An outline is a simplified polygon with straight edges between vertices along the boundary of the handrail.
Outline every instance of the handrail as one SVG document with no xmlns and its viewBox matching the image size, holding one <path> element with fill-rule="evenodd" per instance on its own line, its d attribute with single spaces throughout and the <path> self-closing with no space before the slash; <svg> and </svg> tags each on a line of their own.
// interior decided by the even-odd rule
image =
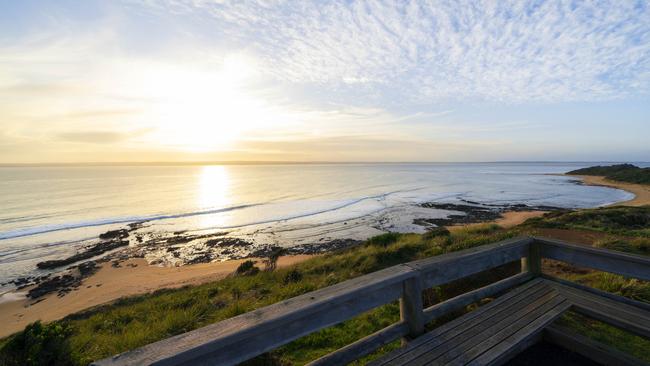
<svg viewBox="0 0 650 366">
<path fill-rule="evenodd" d="M 634 278 L 650 281 L 650 257 L 642 256 L 583 245 L 569 243 L 564 241 L 535 237 L 534 241 L 541 246 L 541 256 L 547 258 L 553 259 L 569 263 L 575 265 L 581 266 Z"/>
<path fill-rule="evenodd" d="M 136 364 L 171 365 L 205 364 L 234 365 L 281 346 L 301 337 L 349 319 L 368 310 L 400 299 L 401 321 L 387 327 L 313 362 L 312 365 L 336 365 L 346 363 L 370 353 L 383 345 L 405 336 L 412 338 L 423 332 L 425 324 L 440 316 L 486 297 L 507 290 L 540 274 L 542 256 L 643 279 L 650 279 L 650 259 L 642 257 L 536 237 L 518 237 L 499 242 L 391 267 L 293 298 L 179 335 L 156 342 L 134 350 L 96 362 L 92 365 L 132 365 Z M 517 260 L 522 260 L 522 273 L 456 297 L 426 309 L 422 305 L 422 289 L 443 284 Z"/>
</svg>

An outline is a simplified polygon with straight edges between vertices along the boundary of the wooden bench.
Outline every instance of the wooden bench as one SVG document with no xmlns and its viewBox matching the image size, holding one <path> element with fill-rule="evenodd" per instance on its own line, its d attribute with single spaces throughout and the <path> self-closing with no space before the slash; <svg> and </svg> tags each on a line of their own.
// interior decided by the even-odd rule
<svg viewBox="0 0 650 366">
<path fill-rule="evenodd" d="M 373 365 L 403 365 L 488 364 L 496 362 L 500 359 L 506 357 L 515 350 L 524 348 L 541 333 L 544 328 L 570 307 L 570 303 L 555 289 L 540 279 L 535 279 L 509 292 L 491 303 L 452 321 L 418 338 L 407 346 L 392 353 L 373 363 Z"/>
<path fill-rule="evenodd" d="M 631 365 L 646 364 L 599 343 L 577 335 L 565 328 L 551 325 L 553 321 L 570 309 L 650 339 L 650 314 L 645 303 L 630 305 L 627 299 L 616 299 L 610 294 L 608 298 L 552 280 L 537 278 L 522 285 L 484 306 L 431 331 L 409 343 L 406 347 L 397 350 L 370 364 L 375 366 L 420 365 L 499 365 L 533 344 L 543 339 L 577 351 L 587 357 L 606 364 Z"/>
<path fill-rule="evenodd" d="M 401 320 L 311 362 L 308 366 L 343 365 L 370 354 L 382 346 L 402 338 L 406 346 L 376 361 L 376 365 L 472 364 L 477 365 L 501 364 L 534 343 L 543 339 L 555 343 L 606 364 L 631 365 L 645 364 L 610 348 L 551 323 L 569 309 L 650 339 L 650 305 L 544 275 L 541 270 L 543 258 L 650 281 L 650 258 L 535 237 L 518 237 L 491 244 L 394 266 L 315 291 L 120 354 L 92 363 L 99 365 L 234 365 L 279 347 L 301 337 L 352 318 L 373 308 L 399 300 Z M 435 287 L 509 263 L 521 260 L 521 272 L 512 276 L 425 308 L 422 299 L 424 289 Z M 449 313 L 493 296 L 499 296 L 493 301 L 425 334 L 425 325 Z"/>
</svg>

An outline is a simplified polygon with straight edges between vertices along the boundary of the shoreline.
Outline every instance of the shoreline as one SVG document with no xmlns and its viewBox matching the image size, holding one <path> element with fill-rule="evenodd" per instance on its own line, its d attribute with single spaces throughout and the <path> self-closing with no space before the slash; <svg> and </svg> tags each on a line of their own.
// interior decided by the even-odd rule
<svg viewBox="0 0 650 366">
<path fill-rule="evenodd" d="M 8 292 L 0 295 L 0 322 L 5 325 L 0 331 L 0 338 L 7 336 L 21 330 L 28 324 L 38 320 L 47 322 L 63 318 L 68 315 L 111 302 L 123 297 L 147 294 L 160 289 L 175 288 L 191 285 L 196 285 L 219 280 L 233 273 L 241 262 L 251 259 L 259 262 L 261 258 L 254 257 L 217 262 L 199 263 L 177 266 L 167 266 L 151 265 L 143 258 L 129 258 L 119 262 L 119 266 L 113 266 L 110 261 L 101 262 L 97 271 L 84 278 L 79 286 L 60 296 L 55 292 L 36 299 L 23 297 L 32 286 Z M 582 184 L 608 187 L 622 189 L 636 195 L 633 199 L 612 204 L 607 206 L 621 205 L 638 206 L 650 204 L 650 187 L 636 184 L 608 181 L 604 177 L 569 175 L 581 179 Z M 500 212 L 501 217 L 472 223 L 462 223 L 443 225 L 452 231 L 493 222 L 507 229 L 518 225 L 530 218 L 541 216 L 549 211 L 542 208 L 528 210 L 514 209 Z M 277 267 L 286 267 L 320 255 L 311 253 L 309 254 L 290 254 L 280 257 Z"/>
<path fill-rule="evenodd" d="M 577 175 L 572 175 L 564 174 L 564 175 L 581 179 L 582 183 L 586 185 L 597 186 L 601 186 L 620 189 L 626 191 L 635 195 L 635 197 L 629 200 L 614 203 L 606 205 L 606 207 L 619 205 L 638 206 L 650 205 L 650 186 L 638 184 L 613 181 L 607 179 L 603 176 Z"/>
<path fill-rule="evenodd" d="M 71 314 L 109 303 L 124 297 L 142 295 L 163 289 L 171 289 L 191 285 L 197 285 L 222 279 L 233 273 L 241 262 L 248 260 L 260 262 L 261 258 L 251 258 L 235 259 L 219 262 L 189 264 L 179 267 L 151 265 L 143 258 L 131 258 L 120 262 L 120 267 L 111 266 L 111 260 L 100 263 L 101 267 L 94 273 L 83 279 L 81 285 L 59 297 L 55 291 L 36 299 L 31 299 L 24 296 L 33 286 L 11 291 L 0 295 L 0 323 L 5 325 L 0 331 L 0 339 L 21 330 L 27 325 L 38 320 L 46 322 L 57 320 Z M 501 218 L 475 223 L 451 225 L 446 226 L 451 230 L 490 223 L 495 223 L 507 229 L 520 224 L 529 218 L 540 216 L 547 212 L 539 210 L 521 211 L 504 211 Z M 318 256 L 319 254 L 298 254 L 281 256 L 278 261 L 278 268 L 290 266 Z M 2 297 L 7 297 L 3 303 Z"/>
</svg>

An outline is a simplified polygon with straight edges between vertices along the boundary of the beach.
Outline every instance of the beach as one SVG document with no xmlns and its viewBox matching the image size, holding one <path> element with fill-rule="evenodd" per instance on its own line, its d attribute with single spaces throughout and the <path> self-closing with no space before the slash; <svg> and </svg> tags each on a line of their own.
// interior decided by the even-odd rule
<svg viewBox="0 0 650 366">
<path fill-rule="evenodd" d="M 630 200 L 616 203 L 611 205 L 619 205 L 623 204 L 629 206 L 641 206 L 650 204 L 650 186 L 630 183 L 620 182 L 609 180 L 604 177 L 600 176 L 574 175 L 570 176 L 581 178 L 584 184 L 595 186 L 602 186 L 621 189 L 632 193 L 636 196 Z"/>
<path fill-rule="evenodd" d="M 130 258 L 119 261 L 118 265 L 113 265 L 110 261 L 98 262 L 98 270 L 81 280 L 81 284 L 72 288 L 62 295 L 54 292 L 35 299 L 24 298 L 24 295 L 31 287 L 7 293 L 0 300 L 0 321 L 4 325 L 0 331 L 0 338 L 22 329 L 26 325 L 37 320 L 50 321 L 127 296 L 140 295 L 167 288 L 176 288 L 188 285 L 195 285 L 221 279 L 233 273 L 245 259 L 241 259 L 182 265 L 178 266 L 151 265 L 144 258 Z M 455 223 L 448 226 L 452 231 L 458 228 L 487 223 L 494 223 L 505 228 L 511 228 L 531 218 L 543 215 L 548 210 L 540 209 L 528 210 L 520 208 L 501 212 L 499 218 L 470 223 Z M 650 190 L 644 186 L 633 184 L 605 181 L 602 177 L 580 176 L 584 184 L 618 188 L 632 193 L 636 196 L 630 201 L 616 203 L 636 206 L 650 204 Z M 278 262 L 279 267 L 289 266 L 313 257 L 318 254 L 283 255 Z M 250 259 L 260 261 L 259 257 Z"/>
<path fill-rule="evenodd" d="M 22 329 L 26 325 L 38 320 L 45 321 L 52 321 L 97 305 L 108 303 L 122 297 L 145 294 L 158 290 L 168 288 L 176 288 L 189 285 L 196 285 L 221 279 L 233 273 L 244 260 L 233 260 L 221 262 L 203 263 L 178 267 L 166 267 L 148 264 L 143 258 L 133 258 L 120 263 L 120 267 L 113 267 L 107 262 L 94 274 L 84 280 L 81 286 L 63 296 L 58 296 L 54 293 L 35 300 L 24 298 L 12 301 L 0 302 L 0 323 L 4 325 L 0 329 L 0 338 L 11 334 Z M 280 257 L 278 261 L 278 267 L 284 267 L 292 265 L 313 257 L 313 255 L 293 255 Z M 25 293 L 29 288 L 9 294 L 15 295 Z M 250 258 L 250 260 L 260 261 L 260 259 Z M 263 268 L 263 264 L 257 263 L 259 267 Z"/>
<path fill-rule="evenodd" d="M 0 322 L 4 325 L 0 331 L 0 337 L 4 337 L 22 329 L 28 324 L 38 320 L 46 322 L 56 320 L 77 312 L 114 301 L 123 297 L 146 294 L 160 289 L 177 288 L 189 285 L 197 285 L 221 279 L 235 272 L 238 266 L 247 259 L 230 260 L 221 262 L 201 263 L 175 267 L 150 265 L 143 258 L 133 258 L 120 262 L 119 267 L 112 266 L 110 262 L 104 262 L 98 271 L 83 280 L 82 285 L 62 296 L 52 293 L 35 300 L 23 297 L 30 287 L 5 294 L 10 301 L 0 302 Z M 543 215 L 546 211 L 510 211 L 502 214 L 503 217 L 489 222 L 508 228 L 521 224 L 529 218 Z M 278 267 L 286 267 L 314 257 L 317 255 L 304 254 L 283 256 L 278 260 Z M 448 226 L 452 230 L 459 228 L 484 224 L 485 223 L 474 223 Z M 263 267 L 259 258 L 249 259 L 258 262 L 258 266 Z"/>
</svg>

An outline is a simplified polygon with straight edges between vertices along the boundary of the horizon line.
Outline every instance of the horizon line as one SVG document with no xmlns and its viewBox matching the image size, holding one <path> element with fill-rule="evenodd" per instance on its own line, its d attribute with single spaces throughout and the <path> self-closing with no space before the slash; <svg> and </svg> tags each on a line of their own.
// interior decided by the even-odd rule
<svg viewBox="0 0 650 366">
<path fill-rule="evenodd" d="M 316 165 L 320 164 L 327 165 L 347 164 L 351 165 L 356 164 L 487 164 L 510 163 L 606 163 L 650 163 L 646 161 L 611 161 L 589 160 L 515 160 L 489 161 L 279 161 L 230 160 L 226 161 L 167 161 L 109 162 L 49 162 L 21 163 L 0 163 L 0 168 L 15 167 L 72 167 L 77 166 L 81 167 L 86 166 L 187 166 L 210 165 Z"/>
</svg>

